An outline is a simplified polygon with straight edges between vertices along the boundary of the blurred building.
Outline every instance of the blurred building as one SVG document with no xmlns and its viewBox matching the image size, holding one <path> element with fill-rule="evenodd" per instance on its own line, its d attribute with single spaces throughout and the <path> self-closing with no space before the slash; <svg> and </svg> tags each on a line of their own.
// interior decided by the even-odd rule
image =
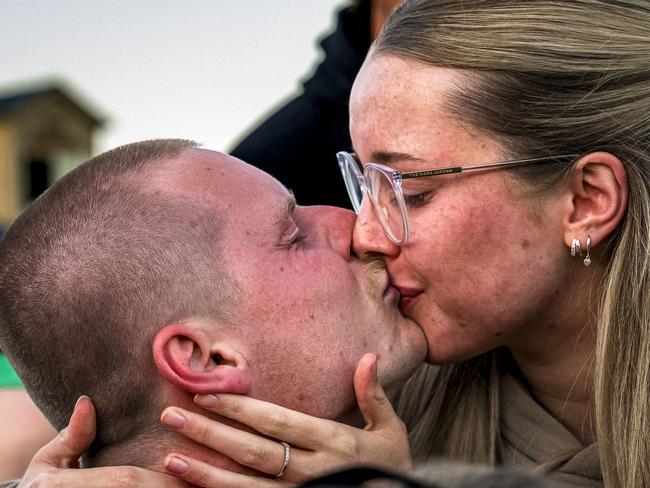
<svg viewBox="0 0 650 488">
<path fill-rule="evenodd" d="M 0 95 L 0 228 L 6 228 L 26 206 L 30 202 L 44 191 L 58 178 L 93 155 L 93 134 L 104 122 L 62 86 L 53 84 L 35 89 L 7 92 Z"/>
</svg>

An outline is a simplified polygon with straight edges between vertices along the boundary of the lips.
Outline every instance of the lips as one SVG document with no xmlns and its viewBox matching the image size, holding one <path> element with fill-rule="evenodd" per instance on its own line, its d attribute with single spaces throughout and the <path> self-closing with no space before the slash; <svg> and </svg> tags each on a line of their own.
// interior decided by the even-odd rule
<svg viewBox="0 0 650 488">
<path fill-rule="evenodd" d="M 384 299 L 386 299 L 390 301 L 395 300 L 395 302 L 400 299 L 400 295 L 398 290 L 389 283 L 385 289 L 383 295 Z"/>
<path fill-rule="evenodd" d="M 400 311 L 405 314 L 409 309 L 413 307 L 419 296 L 422 294 L 423 290 L 411 287 L 401 286 L 391 283 L 391 286 L 397 289 L 401 296 L 399 303 Z"/>
<path fill-rule="evenodd" d="M 395 299 L 396 302 L 399 297 L 399 292 L 391 283 L 387 273 L 385 273 L 381 283 L 381 287 L 383 290 L 383 297 L 386 301 L 386 299 L 391 300 Z"/>
</svg>

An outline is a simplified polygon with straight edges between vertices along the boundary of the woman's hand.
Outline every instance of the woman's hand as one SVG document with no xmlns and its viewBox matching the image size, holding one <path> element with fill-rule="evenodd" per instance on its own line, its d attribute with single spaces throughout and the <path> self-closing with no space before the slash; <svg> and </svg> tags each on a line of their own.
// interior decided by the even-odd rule
<svg viewBox="0 0 650 488">
<path fill-rule="evenodd" d="M 19 488 L 38 487 L 59 487 L 82 486 L 86 488 L 101 487 L 150 487 L 181 488 L 189 486 L 184 481 L 167 475 L 132 466 L 77 469 L 80 456 L 87 450 L 95 437 L 96 417 L 94 406 L 88 397 L 81 397 L 77 402 L 67 427 L 60 432 L 55 438 L 36 453 L 18 486 Z"/>
<path fill-rule="evenodd" d="M 282 486 L 287 482 L 298 483 L 325 473 L 351 465 L 370 464 L 408 472 L 412 467 L 407 435 L 404 424 L 396 414 L 377 379 L 375 354 L 365 354 L 359 362 L 354 378 L 354 386 L 360 410 L 367 424 L 363 430 L 328 420 L 319 419 L 272 404 L 242 396 L 229 394 L 211 395 L 197 395 L 195 402 L 210 411 L 241 423 L 272 439 L 237 429 L 176 407 L 168 407 L 161 415 L 162 423 L 175 429 L 186 437 L 217 451 L 241 464 L 275 477 L 283 468 L 285 451 L 280 441 L 290 444 L 290 459 L 281 479 L 256 478 L 228 472 L 177 453 L 171 454 L 165 460 L 166 470 L 190 482 L 202 486 L 236 487 L 263 486 Z"/>
</svg>

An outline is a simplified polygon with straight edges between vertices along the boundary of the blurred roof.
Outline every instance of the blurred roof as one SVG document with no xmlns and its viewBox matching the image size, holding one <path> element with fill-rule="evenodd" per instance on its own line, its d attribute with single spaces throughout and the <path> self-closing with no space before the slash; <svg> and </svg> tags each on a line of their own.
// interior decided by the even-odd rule
<svg viewBox="0 0 650 488">
<path fill-rule="evenodd" d="M 27 105 L 44 98 L 56 98 L 66 103 L 70 106 L 82 116 L 86 118 L 95 126 L 102 126 L 106 120 L 100 117 L 85 106 L 65 89 L 61 86 L 54 84 L 42 87 L 11 91 L 0 96 L 0 115 L 9 114 L 19 110 Z"/>
</svg>

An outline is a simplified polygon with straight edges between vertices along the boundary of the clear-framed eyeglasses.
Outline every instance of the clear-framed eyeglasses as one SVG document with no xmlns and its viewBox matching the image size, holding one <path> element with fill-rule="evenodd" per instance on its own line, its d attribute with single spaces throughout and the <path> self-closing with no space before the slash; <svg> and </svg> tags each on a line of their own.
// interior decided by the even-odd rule
<svg viewBox="0 0 650 488">
<path fill-rule="evenodd" d="M 364 195 L 368 196 L 375 215 L 385 233 L 394 244 L 403 245 L 408 241 L 409 233 L 409 225 L 408 214 L 402 187 L 402 181 L 406 179 L 437 176 L 471 171 L 501 168 L 511 168 L 520 166 L 545 163 L 563 159 L 576 158 L 577 155 L 565 155 L 550 157 L 516 160 L 469 166 L 457 166 L 410 172 L 402 172 L 378 163 L 368 163 L 363 165 L 359 162 L 354 154 L 342 151 L 337 153 L 338 161 L 353 208 L 358 215 L 360 211 Z"/>
</svg>

